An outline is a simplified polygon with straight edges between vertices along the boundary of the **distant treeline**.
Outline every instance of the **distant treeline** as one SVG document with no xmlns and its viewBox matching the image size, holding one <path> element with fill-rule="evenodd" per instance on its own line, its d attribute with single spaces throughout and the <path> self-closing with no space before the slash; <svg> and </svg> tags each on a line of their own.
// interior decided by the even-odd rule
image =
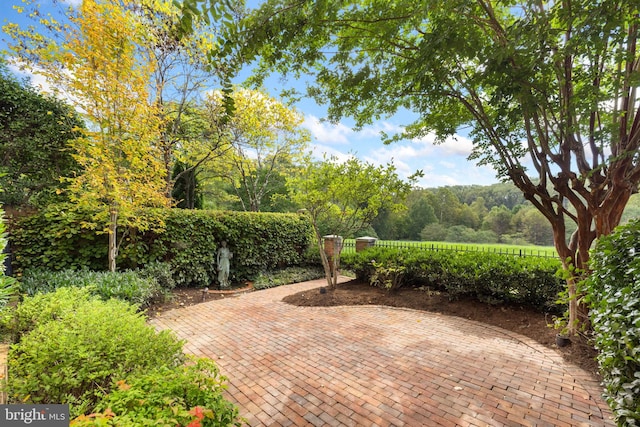
<svg viewBox="0 0 640 427">
<path fill-rule="evenodd" d="M 402 212 L 381 212 L 369 229 L 361 231 L 360 235 L 373 234 L 380 239 L 391 240 L 416 240 L 479 243 L 493 243 L 546 245 L 553 245 L 553 233 L 549 223 L 530 202 L 526 201 L 519 190 L 509 182 L 486 186 L 474 185 L 419 189 L 413 190 L 406 201 L 407 209 Z M 640 216 L 640 197 L 633 195 L 623 217 L 623 222 L 631 218 Z M 574 224 L 568 224 L 568 234 L 572 233 L 575 228 Z"/>
</svg>

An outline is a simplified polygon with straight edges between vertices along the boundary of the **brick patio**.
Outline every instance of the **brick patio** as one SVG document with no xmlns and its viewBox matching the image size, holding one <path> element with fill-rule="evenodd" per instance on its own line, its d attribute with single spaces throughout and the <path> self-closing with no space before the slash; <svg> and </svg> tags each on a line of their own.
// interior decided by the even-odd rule
<svg viewBox="0 0 640 427">
<path fill-rule="evenodd" d="M 528 338 L 496 327 L 459 318 L 412 310 L 372 306 L 320 308 L 291 306 L 281 301 L 284 296 L 301 291 L 316 292 L 325 282 L 321 280 L 249 293 L 166 312 L 151 321 L 159 329 L 170 329 L 187 342 L 185 351 L 214 359 L 229 382 L 227 397 L 239 406 L 241 414 L 250 426 L 599 426 L 614 426 L 596 380 L 583 370 L 565 363 L 560 355 Z"/>
</svg>

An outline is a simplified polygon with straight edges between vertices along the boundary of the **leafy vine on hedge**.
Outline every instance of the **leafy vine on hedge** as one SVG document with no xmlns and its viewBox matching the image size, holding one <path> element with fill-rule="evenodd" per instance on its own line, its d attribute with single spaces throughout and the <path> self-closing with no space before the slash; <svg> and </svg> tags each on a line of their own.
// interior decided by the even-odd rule
<svg viewBox="0 0 640 427">
<path fill-rule="evenodd" d="M 599 352 L 598 361 L 605 388 L 605 397 L 612 410 L 619 426 L 640 426 L 640 220 L 635 220 L 624 226 L 618 227 L 613 234 L 600 238 L 591 257 L 592 274 L 584 283 L 590 305 L 590 315 L 595 335 L 595 344 Z"/>
</svg>

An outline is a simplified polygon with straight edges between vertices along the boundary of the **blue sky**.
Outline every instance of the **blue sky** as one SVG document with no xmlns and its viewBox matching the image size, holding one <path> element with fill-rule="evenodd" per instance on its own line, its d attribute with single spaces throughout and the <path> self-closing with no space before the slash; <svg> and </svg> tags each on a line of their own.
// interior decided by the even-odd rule
<svg viewBox="0 0 640 427">
<path fill-rule="evenodd" d="M 382 144 L 380 131 L 390 134 L 398 132 L 402 126 L 411 123 L 410 113 L 394 116 L 379 121 L 356 132 L 352 129 L 353 123 L 348 118 L 336 124 L 322 121 L 326 114 L 326 108 L 309 99 L 302 99 L 293 105 L 304 117 L 304 125 L 312 134 L 312 149 L 314 156 L 320 159 L 326 154 L 344 158 L 354 155 L 364 161 L 375 164 L 386 164 L 392 161 L 400 176 L 404 178 L 419 170 L 424 171 L 424 176 L 417 184 L 423 187 L 437 187 L 449 185 L 488 185 L 498 182 L 492 169 L 488 167 L 479 167 L 466 159 L 471 150 L 471 141 L 463 135 L 458 135 L 442 144 L 433 145 L 434 136 L 428 136 L 419 140 L 405 140 L 388 145 Z M 265 83 L 265 87 L 274 98 L 283 90 L 291 88 L 302 88 L 304 82 L 291 80 L 283 82 L 278 76 L 274 76 Z M 12 10 L 12 6 L 21 4 L 20 0 L 1 0 L 0 11 L 0 23 L 13 22 L 20 16 Z M 78 4 L 81 0 L 65 0 L 69 4 Z M 43 0 L 42 4 L 51 3 L 51 0 Z M 5 48 L 4 43 L 0 41 L 0 47 Z"/>
</svg>

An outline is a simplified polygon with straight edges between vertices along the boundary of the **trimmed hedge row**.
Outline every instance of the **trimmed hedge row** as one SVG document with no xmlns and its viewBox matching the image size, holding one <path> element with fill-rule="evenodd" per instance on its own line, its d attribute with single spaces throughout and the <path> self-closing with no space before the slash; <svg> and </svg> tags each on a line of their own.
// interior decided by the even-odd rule
<svg viewBox="0 0 640 427">
<path fill-rule="evenodd" d="M 153 231 L 121 230 L 124 240 L 121 246 L 117 262 L 120 269 L 135 269 L 156 261 L 170 263 L 176 284 L 180 286 L 210 286 L 216 282 L 216 252 L 220 242 L 226 239 L 233 254 L 231 273 L 231 282 L 240 282 L 250 279 L 259 272 L 304 264 L 312 233 L 311 225 L 305 216 L 296 214 L 206 211 L 167 209 L 149 211 L 145 214 L 153 215 L 164 223 L 163 229 Z M 47 211 L 15 221 L 12 225 L 10 231 L 15 271 L 19 273 L 32 268 L 58 270 L 88 268 L 92 270 L 105 270 L 107 265 L 107 235 L 100 233 L 102 227 L 95 225 L 87 227 L 89 215 L 54 207 Z"/>
<path fill-rule="evenodd" d="M 564 289 L 564 282 L 557 274 L 561 266 L 560 260 L 532 257 L 520 257 L 497 254 L 447 251 L 418 251 L 414 250 L 373 247 L 358 253 L 344 254 L 341 259 L 342 265 L 355 271 L 358 278 L 388 289 L 393 289 L 402 286 L 426 286 L 447 292 L 451 298 L 473 297 L 485 302 L 494 303 L 515 303 L 527 305 L 544 311 L 562 311 L 556 304 L 559 292 Z"/>
<path fill-rule="evenodd" d="M 591 256 L 591 264 L 592 274 L 584 283 L 590 306 L 590 316 L 595 335 L 595 345 L 599 352 L 597 357 L 605 389 L 605 397 L 613 412 L 619 426 L 640 426 L 640 220 L 635 220 L 624 226 L 618 228 L 611 235 L 600 238 Z"/>
</svg>

